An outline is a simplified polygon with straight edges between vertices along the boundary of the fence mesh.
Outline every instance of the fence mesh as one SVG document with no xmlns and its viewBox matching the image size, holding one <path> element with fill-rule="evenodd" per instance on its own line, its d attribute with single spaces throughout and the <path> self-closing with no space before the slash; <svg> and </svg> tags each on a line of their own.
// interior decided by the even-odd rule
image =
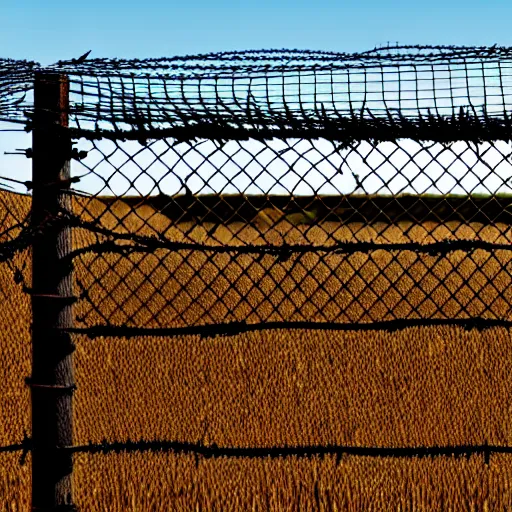
<svg viewBox="0 0 512 512">
<path fill-rule="evenodd" d="M 196 333 L 210 335 L 273 327 L 296 328 L 360 329 L 448 323 L 470 326 L 512 325 L 511 140 L 512 50 L 508 48 L 394 47 L 353 54 L 280 50 L 214 54 L 138 61 L 79 58 L 44 68 L 33 62 L 0 60 L 0 119 L 23 124 L 28 133 L 34 127 L 33 84 L 35 72 L 67 75 L 70 85 L 69 128 L 61 128 L 73 141 L 70 210 L 62 210 L 57 218 L 34 219 L 9 193 L 0 193 L 0 261 L 8 261 L 17 281 L 30 291 L 29 250 L 34 238 L 59 221 L 73 226 L 73 250 L 62 263 L 72 263 L 76 300 L 74 330 L 91 336 Z M 404 448 L 403 453 L 435 454 L 510 451 L 509 447 L 483 446 Z M 211 454 L 250 454 L 251 448 L 210 448 L 168 441 L 167 448 Z M 261 454 L 347 452 L 351 447 L 267 448 Z M 399 448 L 357 447 L 355 454 L 402 454 Z M 30 190 L 33 184 L 11 173 L 1 183 Z M 146 449 L 135 442 L 114 444 L 114 448 Z M 77 451 L 109 450 L 107 442 L 99 447 L 77 447 Z M 31 150 L 19 150 L 19 154 L 32 157 Z"/>
<path fill-rule="evenodd" d="M 147 60 L 74 59 L 43 69 L 32 63 L 14 65 L 6 60 L 3 118 L 23 120 L 31 130 L 30 79 L 35 71 L 67 74 L 70 84 L 70 127 L 66 129 L 75 142 L 72 155 L 73 207 L 61 217 L 74 226 L 75 248 L 71 255 L 78 298 L 75 329 L 98 333 L 103 329 L 185 329 L 288 325 L 343 327 L 391 322 L 511 322 L 510 229 L 512 206 L 510 163 L 511 53 L 509 48 L 439 47 L 392 47 L 356 54 L 278 50 L 215 54 Z"/>
<path fill-rule="evenodd" d="M 72 250 L 60 263 L 63 276 L 72 268 L 74 295 L 56 298 L 75 299 L 72 333 L 121 336 L 201 334 L 211 336 L 261 329 L 392 329 L 415 325 L 453 324 L 468 327 L 512 326 L 512 166 L 512 48 L 396 46 L 354 54 L 289 50 L 232 52 L 146 60 L 89 59 L 89 55 L 45 67 L 33 62 L 0 59 L 0 121 L 8 121 L 29 134 L 37 125 L 38 113 L 34 111 L 34 81 L 37 74 L 65 75 L 70 87 L 69 124 L 54 131 L 73 142 L 63 160 L 71 159 L 70 201 L 61 200 L 61 211 L 43 218 L 30 218 L 30 201 L 15 194 L 38 186 L 17 171 L 1 172 L 0 211 L 0 263 L 5 261 L 23 290 L 32 296 L 30 253 L 35 239 L 51 232 L 57 223 L 72 226 Z M 478 428 L 470 422 L 471 435 L 449 424 L 449 435 L 415 437 L 419 442 L 384 436 L 381 444 L 358 440 L 347 400 L 347 426 L 355 432 L 337 438 L 321 436 L 309 446 L 298 426 L 295 446 L 272 441 L 234 445 L 204 442 L 209 419 L 204 412 L 204 432 L 200 442 L 193 430 L 171 430 L 163 415 L 157 419 L 170 439 L 151 440 L 136 422 L 119 430 L 82 428 L 84 438 L 60 448 L 68 453 L 99 453 L 146 450 L 184 452 L 198 457 L 304 457 L 347 454 L 382 457 L 418 457 L 483 454 L 486 465 L 491 453 L 510 454 L 507 430 L 490 410 L 499 402 L 502 375 L 468 365 L 468 373 L 483 374 L 492 391 L 478 398 L 488 409 L 478 410 Z M 0 452 L 21 451 L 20 464 L 35 445 L 27 434 L 0 448 Z M 35 382 L 29 377 L 26 385 L 71 394 L 77 386 Z M 387 410 L 377 421 L 365 419 L 369 429 L 394 427 Z M 421 417 L 427 431 L 438 419 L 437 413 Z M 35 158 L 33 148 L 15 148 L 14 154 Z M 7 302 L 12 291 L 7 287 L 0 292 Z M 450 376 L 448 388 L 464 377 Z M 152 408 L 143 399 L 137 411 Z M 115 373 L 109 392 L 119 385 Z M 415 430 L 401 429 L 402 439 Z M 432 446 L 439 438 L 449 445 Z M 95 423 L 94 413 L 84 423 Z M 58 150 L 68 147 L 59 139 Z M 398 386 L 394 394 L 406 396 Z"/>
<path fill-rule="evenodd" d="M 95 142 L 79 165 L 82 183 L 89 179 L 112 196 L 77 197 L 74 215 L 82 230 L 87 222 L 88 243 L 74 252 L 74 266 L 85 269 L 76 280 L 82 296 L 76 327 L 104 326 L 161 328 L 237 323 L 319 322 L 353 324 L 398 320 L 467 319 L 510 320 L 510 220 L 512 197 L 507 195 L 507 145 L 489 144 L 472 147 L 468 142 L 447 148 L 431 143 L 359 143 L 341 153 L 329 141 L 231 141 L 220 147 L 211 141 L 183 142 L 177 146 L 167 139 L 151 142 L 147 147 L 111 141 L 109 151 Z M 456 187 L 462 194 L 449 194 Z"/>
</svg>

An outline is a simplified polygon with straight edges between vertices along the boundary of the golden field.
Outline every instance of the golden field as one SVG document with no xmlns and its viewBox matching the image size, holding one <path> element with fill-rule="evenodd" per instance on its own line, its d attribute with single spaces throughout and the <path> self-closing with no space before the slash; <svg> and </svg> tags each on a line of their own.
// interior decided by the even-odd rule
<svg viewBox="0 0 512 512">
<path fill-rule="evenodd" d="M 241 447 L 336 445 L 393 447 L 474 444 L 511 445 L 512 437 L 510 385 L 512 354 L 509 329 L 465 330 L 453 326 L 423 327 L 395 331 L 270 330 L 207 339 L 192 335 L 176 337 L 96 338 L 76 335 L 75 367 L 77 384 L 74 403 L 75 443 L 136 440 L 167 440 Z M 76 279 L 91 289 L 91 301 L 80 300 L 75 312 L 84 318 L 83 325 L 93 325 L 107 315 L 118 326 L 129 321 L 144 326 L 202 324 L 250 317 L 251 321 L 299 319 L 348 321 L 386 319 L 389 311 L 407 318 L 407 303 L 418 306 L 423 316 L 441 310 L 449 317 L 462 314 L 448 295 L 455 292 L 470 313 L 486 315 L 482 305 L 492 304 L 492 314 L 505 316 L 512 301 L 507 265 L 512 262 L 509 251 L 476 251 L 469 257 L 458 250 L 444 258 L 403 253 L 390 269 L 390 253 L 318 256 L 309 254 L 276 264 L 273 257 L 206 257 L 198 251 L 171 255 L 163 250 L 154 254 L 123 257 L 114 254 L 81 256 L 76 268 Z M 75 498 L 80 510 L 97 511 L 174 510 L 178 511 L 413 510 L 506 510 L 512 508 L 512 456 L 492 455 L 487 466 L 482 456 L 463 457 L 411 458 L 344 457 L 263 459 L 233 458 L 197 459 L 192 455 L 142 451 L 138 453 L 75 454 Z M 23 379 L 30 374 L 30 303 L 4 262 L 0 272 L 0 288 L 4 307 L 0 322 L 2 394 L 0 432 L 2 446 L 22 442 L 24 429 L 30 433 L 30 395 Z M 113 215 L 102 215 L 103 225 L 144 234 L 166 230 L 171 240 L 210 241 L 203 226 L 172 226 L 169 219 L 144 206 L 130 216 L 126 205 L 116 204 Z M 4 510 L 29 510 L 30 455 L 21 467 L 18 453 L 1 455 L 0 490 Z M 219 226 L 212 237 L 230 244 L 302 242 L 307 227 L 285 231 L 284 224 L 271 230 L 257 222 L 250 226 Z M 405 241 L 406 224 L 395 226 L 358 226 L 358 236 L 379 241 Z M 456 227 L 431 224 L 410 229 L 408 240 L 430 241 L 447 236 Z M 29 207 L 29 197 L 3 193 L 2 201 L 22 215 Z M 506 228 L 483 227 L 479 237 L 499 242 L 512 240 Z M 325 226 L 340 239 L 350 240 L 354 226 Z M 92 234 L 76 229 L 75 248 L 94 241 Z M 309 242 L 328 243 L 319 230 L 309 229 Z M 459 237 L 474 237 L 475 226 L 457 226 Z M 281 308 L 275 282 L 291 297 Z M 101 214 L 102 204 L 88 203 L 91 218 Z M 344 303 L 347 285 L 360 307 Z M 362 280 L 353 279 L 354 267 L 360 269 Z M 15 263 L 19 265 L 27 255 L 20 254 Z M 241 278 L 245 268 L 251 282 Z M 95 286 L 91 272 L 101 279 Z M 432 299 L 422 301 L 421 290 Z M 124 216 L 122 227 L 114 220 Z M 397 263 L 409 269 L 406 276 Z"/>
</svg>

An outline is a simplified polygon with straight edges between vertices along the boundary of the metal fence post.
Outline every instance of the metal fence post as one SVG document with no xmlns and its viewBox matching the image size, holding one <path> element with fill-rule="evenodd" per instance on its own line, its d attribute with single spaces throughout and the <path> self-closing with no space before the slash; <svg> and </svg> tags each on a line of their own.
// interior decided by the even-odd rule
<svg viewBox="0 0 512 512">
<path fill-rule="evenodd" d="M 61 259 L 71 251 L 71 228 L 55 221 L 62 208 L 70 209 L 72 197 L 66 192 L 69 188 L 71 140 L 62 128 L 68 126 L 69 86 L 67 77 L 59 74 L 36 73 L 34 87 L 32 207 L 31 217 L 33 226 L 43 226 L 42 235 L 35 237 L 33 244 L 32 287 L 32 375 L 28 382 L 31 387 L 32 415 L 32 510 L 73 510 L 72 474 L 72 455 L 69 450 L 59 448 L 72 446 L 72 393 L 74 389 L 74 376 L 72 362 L 73 345 L 70 335 L 61 329 L 72 326 L 72 281 L 71 268 L 64 268 Z"/>
</svg>

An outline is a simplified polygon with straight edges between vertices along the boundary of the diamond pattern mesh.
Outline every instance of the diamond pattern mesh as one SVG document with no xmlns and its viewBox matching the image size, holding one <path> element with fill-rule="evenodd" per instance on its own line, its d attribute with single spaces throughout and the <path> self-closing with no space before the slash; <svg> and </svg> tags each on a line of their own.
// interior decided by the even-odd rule
<svg viewBox="0 0 512 512">
<path fill-rule="evenodd" d="M 510 257 L 512 198 L 510 194 L 510 144 L 503 142 L 474 144 L 467 142 L 447 144 L 404 141 L 375 143 L 361 142 L 344 149 L 327 140 L 230 141 L 221 145 L 212 141 L 181 142 L 171 139 L 155 140 L 143 145 L 133 142 L 79 140 L 78 147 L 88 155 L 73 166 L 73 175 L 81 179 L 76 186 L 73 215 L 78 248 L 73 255 L 75 280 L 81 299 L 77 307 L 77 328 L 105 326 L 157 329 L 190 327 L 240 322 L 248 324 L 306 322 L 350 325 L 401 320 L 455 320 L 480 319 L 510 321 L 511 288 Z"/>
</svg>

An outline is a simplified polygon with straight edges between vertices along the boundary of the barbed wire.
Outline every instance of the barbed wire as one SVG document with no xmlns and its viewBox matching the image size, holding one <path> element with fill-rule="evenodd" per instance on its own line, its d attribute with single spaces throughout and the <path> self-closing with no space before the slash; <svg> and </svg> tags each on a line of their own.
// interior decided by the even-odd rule
<svg viewBox="0 0 512 512">
<path fill-rule="evenodd" d="M 202 459 L 218 458 L 223 457 L 256 459 L 263 458 L 268 459 L 292 457 L 307 458 L 316 457 L 335 456 L 338 463 L 344 455 L 386 458 L 411 458 L 464 457 L 468 458 L 474 455 L 483 455 L 487 465 L 491 455 L 500 453 L 507 454 L 512 453 L 512 447 L 486 444 L 478 445 L 421 446 L 401 447 L 376 447 L 337 445 L 333 444 L 306 446 L 240 447 L 226 447 L 218 446 L 214 443 L 207 445 L 200 443 L 193 443 L 158 440 L 149 441 L 145 440 L 135 441 L 129 440 L 122 442 L 104 440 L 100 443 L 90 442 L 84 445 L 78 445 L 67 447 L 59 447 L 59 450 L 69 451 L 73 453 L 85 453 L 96 454 L 142 452 L 148 451 L 155 452 L 173 452 L 177 454 L 188 454 L 196 456 L 196 465 Z M 25 434 L 24 439 L 19 443 L 0 447 L 0 452 L 10 453 L 19 451 L 23 452 L 19 465 L 24 465 L 28 453 L 32 451 L 32 439 Z"/>
</svg>

